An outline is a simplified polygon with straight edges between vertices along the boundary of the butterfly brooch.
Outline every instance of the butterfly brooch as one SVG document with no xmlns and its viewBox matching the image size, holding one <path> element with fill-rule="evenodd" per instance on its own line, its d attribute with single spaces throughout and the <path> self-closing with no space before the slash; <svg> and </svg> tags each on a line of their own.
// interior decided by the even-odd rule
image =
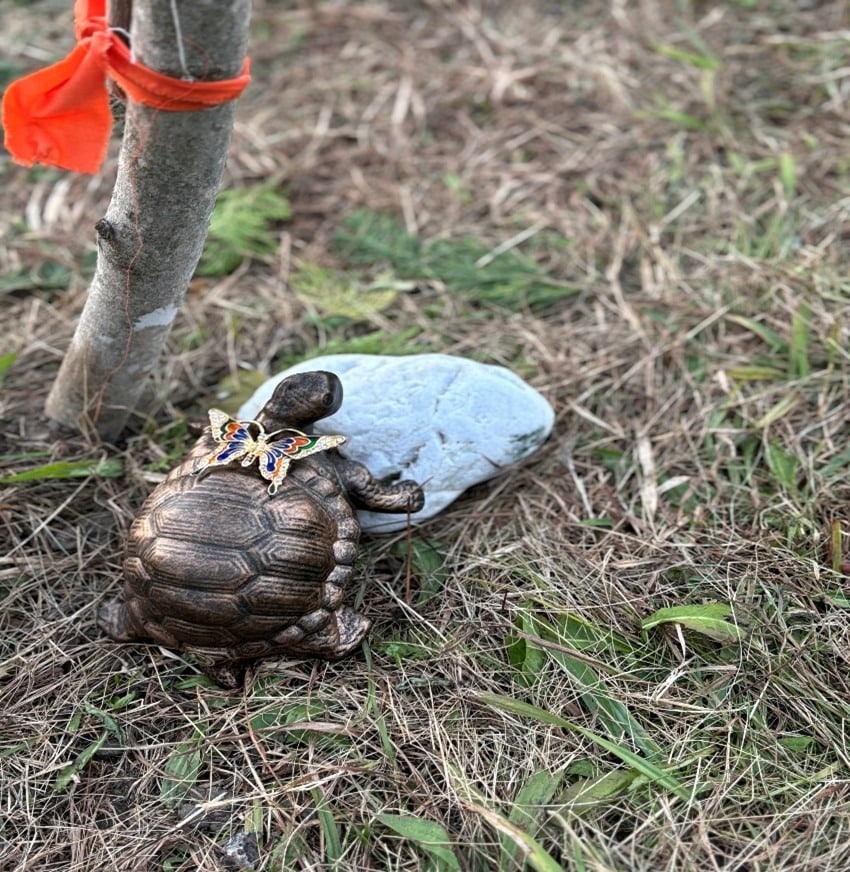
<svg viewBox="0 0 850 872">
<path fill-rule="evenodd" d="M 272 497 L 276 494 L 280 483 L 286 476 L 291 462 L 337 446 L 345 442 L 345 437 L 340 435 L 307 435 L 293 428 L 285 428 L 268 434 L 257 421 L 251 420 L 240 421 L 232 418 L 220 409 L 210 409 L 209 415 L 211 434 L 217 445 L 213 452 L 201 460 L 191 474 L 198 475 L 212 468 L 225 465 L 239 459 L 242 466 L 248 467 L 257 459 L 261 476 L 270 482 L 268 492 Z M 251 431 L 252 424 L 258 431 L 256 438 Z"/>
</svg>

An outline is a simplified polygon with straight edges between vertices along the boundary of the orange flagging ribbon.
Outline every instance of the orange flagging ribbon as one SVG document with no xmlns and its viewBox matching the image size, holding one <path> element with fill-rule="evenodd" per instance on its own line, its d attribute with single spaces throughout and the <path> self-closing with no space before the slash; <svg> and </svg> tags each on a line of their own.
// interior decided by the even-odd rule
<svg viewBox="0 0 850 872">
<path fill-rule="evenodd" d="M 64 60 L 12 82 L 3 96 L 2 115 L 6 148 L 17 162 L 30 166 L 37 162 L 83 173 L 95 173 L 105 157 L 112 124 L 106 81 L 107 76 L 113 79 L 133 101 L 165 111 L 194 111 L 227 102 L 238 97 L 251 80 L 248 58 L 238 78 L 217 81 L 189 81 L 166 76 L 134 61 L 125 42 L 109 28 L 106 16 L 106 0 L 75 0 L 74 14 L 77 45 Z"/>
</svg>

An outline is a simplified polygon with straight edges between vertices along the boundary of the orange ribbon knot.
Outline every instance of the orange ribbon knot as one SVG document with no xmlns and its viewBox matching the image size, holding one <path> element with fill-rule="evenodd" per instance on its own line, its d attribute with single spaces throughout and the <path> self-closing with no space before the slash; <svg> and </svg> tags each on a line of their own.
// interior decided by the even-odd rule
<svg viewBox="0 0 850 872">
<path fill-rule="evenodd" d="M 237 98 L 251 80 L 247 58 L 239 77 L 217 81 L 191 81 L 171 77 L 155 71 L 133 60 L 130 49 L 116 33 L 110 30 L 106 17 L 106 0 L 75 0 L 74 14 L 77 45 L 65 59 L 13 82 L 3 95 L 2 116 L 6 147 L 16 161 L 25 165 L 42 163 L 78 172 L 93 173 L 98 170 L 106 154 L 112 123 L 106 80 L 111 77 L 133 101 L 164 111 L 193 111 L 217 105 Z"/>
</svg>

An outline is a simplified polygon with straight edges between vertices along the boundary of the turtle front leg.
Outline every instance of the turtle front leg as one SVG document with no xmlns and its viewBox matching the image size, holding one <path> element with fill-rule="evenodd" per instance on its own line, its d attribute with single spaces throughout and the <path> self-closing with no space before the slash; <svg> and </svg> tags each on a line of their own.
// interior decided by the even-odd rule
<svg viewBox="0 0 850 872">
<path fill-rule="evenodd" d="M 344 487 L 356 507 L 377 512 L 394 513 L 417 512 L 423 508 L 425 501 L 424 494 L 419 484 L 411 480 L 392 482 L 381 481 L 373 476 L 366 466 L 358 462 L 338 457 L 334 465 Z"/>
</svg>

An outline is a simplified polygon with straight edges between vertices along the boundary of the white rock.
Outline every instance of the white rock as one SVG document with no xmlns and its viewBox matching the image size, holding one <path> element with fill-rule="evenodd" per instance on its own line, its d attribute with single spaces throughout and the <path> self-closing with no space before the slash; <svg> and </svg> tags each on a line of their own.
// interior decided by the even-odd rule
<svg viewBox="0 0 850 872">
<path fill-rule="evenodd" d="M 418 481 L 426 493 L 425 507 L 410 518 L 417 522 L 435 515 L 470 486 L 493 477 L 537 450 L 551 432 L 555 414 L 546 399 L 507 368 L 442 354 L 399 356 L 340 354 L 315 358 L 298 364 L 264 382 L 238 412 L 239 419 L 254 419 L 282 379 L 296 372 L 324 370 L 336 373 L 343 383 L 344 398 L 341 410 L 310 428 L 315 433 L 340 433 L 349 437 L 340 453 L 365 464 L 377 478 L 396 475 Z M 364 530 L 383 533 L 406 527 L 407 516 L 360 511 L 359 516 Z"/>
</svg>

